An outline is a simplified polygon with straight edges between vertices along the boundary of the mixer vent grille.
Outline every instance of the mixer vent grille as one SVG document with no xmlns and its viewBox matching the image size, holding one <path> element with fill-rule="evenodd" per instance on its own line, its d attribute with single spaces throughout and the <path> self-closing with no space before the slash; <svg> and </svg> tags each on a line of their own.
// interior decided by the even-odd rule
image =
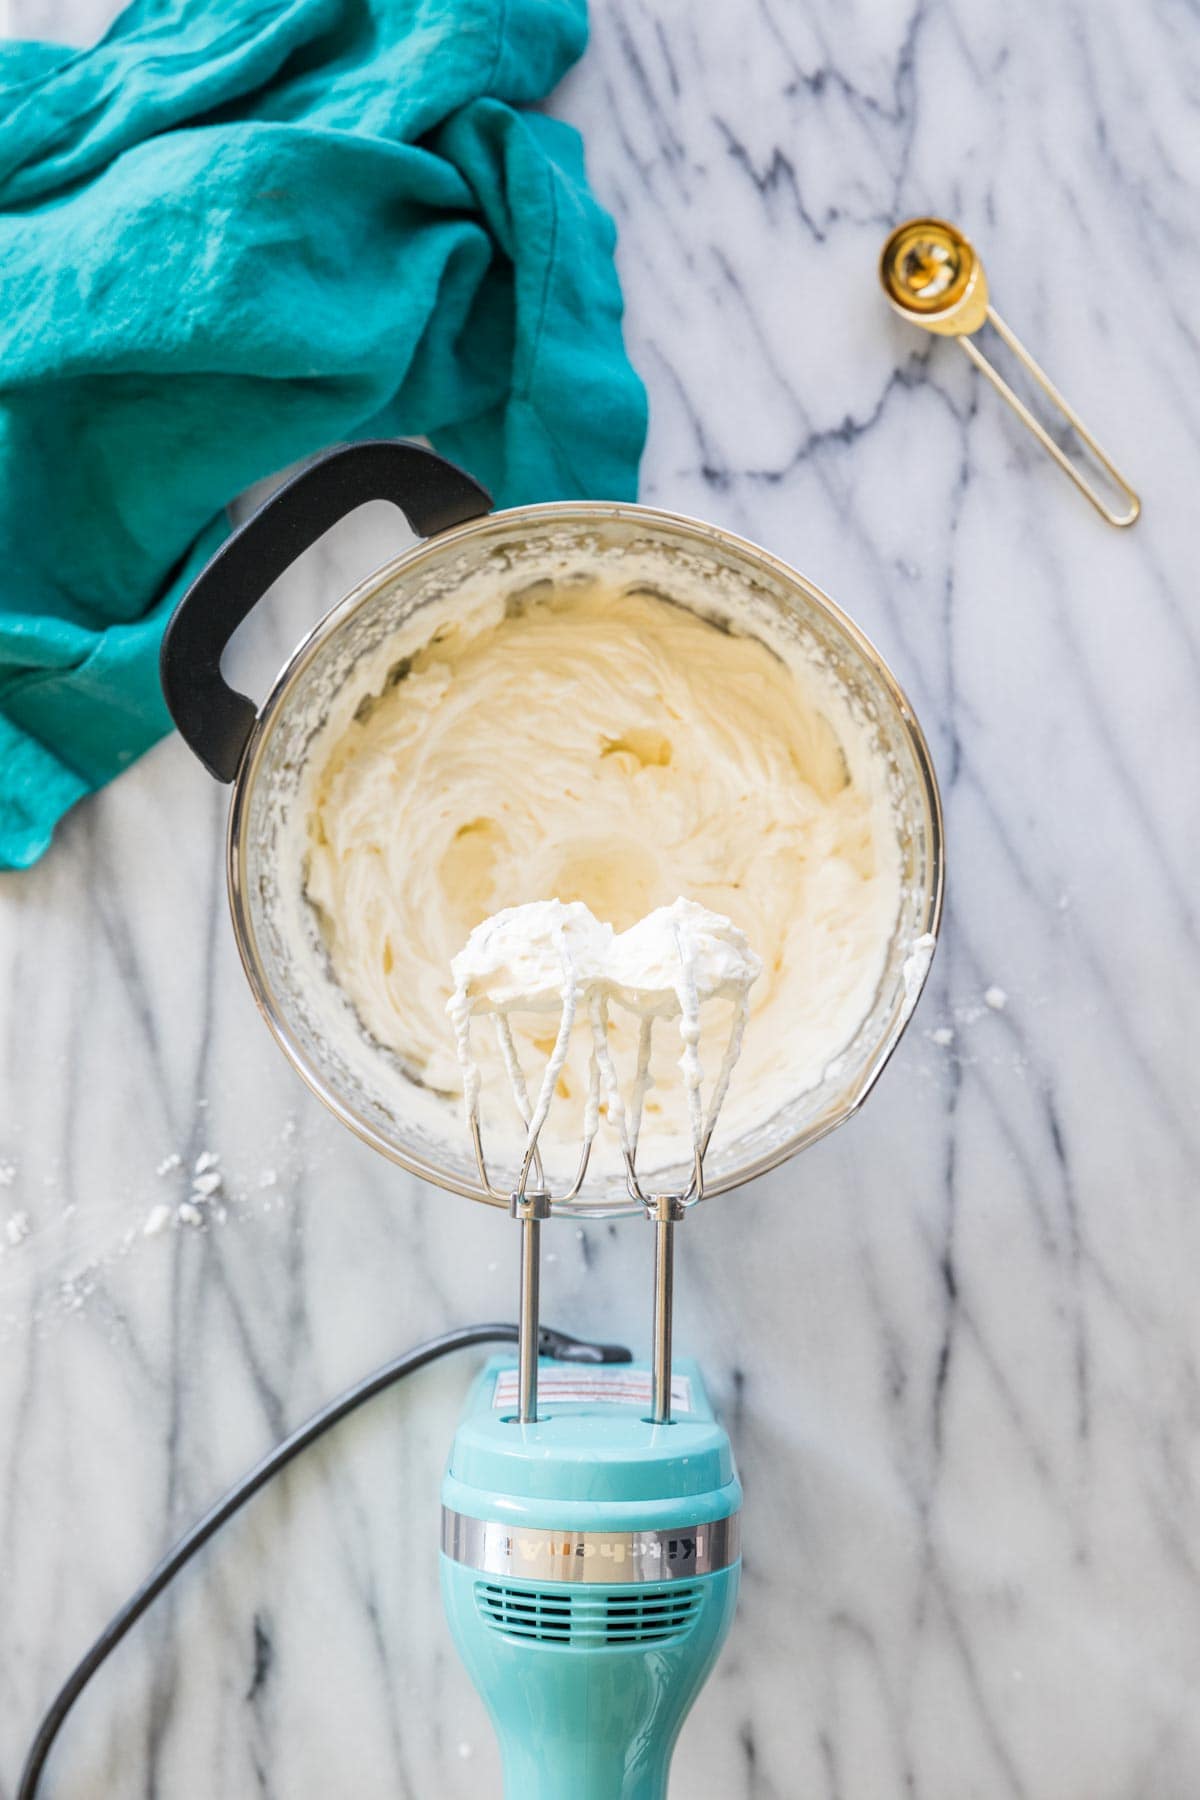
<svg viewBox="0 0 1200 1800">
<path fill-rule="evenodd" d="M 574 1646 L 662 1644 L 684 1635 L 702 1607 L 702 1591 L 699 1585 L 676 1583 L 667 1588 L 635 1588 L 626 1593 L 551 1590 L 480 1581 L 475 1591 L 479 1610 L 488 1624 L 506 1635 L 539 1642 Z"/>
</svg>

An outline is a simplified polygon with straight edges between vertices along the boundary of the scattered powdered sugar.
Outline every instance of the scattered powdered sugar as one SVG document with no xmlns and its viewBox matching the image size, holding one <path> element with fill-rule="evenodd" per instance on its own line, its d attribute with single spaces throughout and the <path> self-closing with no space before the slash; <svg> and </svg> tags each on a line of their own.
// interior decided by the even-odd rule
<svg viewBox="0 0 1200 1800">
<path fill-rule="evenodd" d="M 270 1166 L 232 1178 L 219 1169 L 220 1152 L 206 1149 L 195 1155 L 190 1147 L 163 1156 L 156 1164 L 149 1162 L 137 1190 L 126 1194 L 127 1211 L 113 1226 L 111 1195 L 100 1201 L 90 1187 L 78 1203 L 74 1199 L 41 1218 L 22 1208 L 0 1217 L 0 1264 L 15 1275 L 18 1259 L 39 1262 L 38 1302 L 26 1317 L 0 1313 L 0 1344 L 16 1330 L 46 1329 L 53 1319 L 82 1318 L 89 1299 L 97 1292 L 102 1273 L 116 1268 L 122 1260 L 163 1254 L 141 1246 L 141 1240 L 168 1236 L 182 1248 L 189 1231 L 205 1237 L 206 1231 L 228 1223 L 231 1229 L 249 1222 L 253 1213 L 283 1212 L 287 1205 L 287 1189 L 298 1165 L 297 1151 L 280 1147 L 297 1133 L 297 1122 L 291 1118 L 277 1132 L 275 1142 L 281 1168 Z M 171 1198 L 147 1204 L 145 1194 L 151 1166 L 164 1181 Z M 13 1185 L 19 1173 L 16 1161 L 0 1160 L 0 1191 Z M 82 1247 L 95 1252 L 84 1265 L 63 1268 L 64 1260 Z M 91 1243 L 97 1229 L 109 1226 L 106 1242 Z M 37 1169 L 20 1171 L 24 1182 L 37 1182 Z M 51 1173 L 41 1177 L 46 1187 L 56 1187 L 59 1177 Z M 258 1188 L 277 1189 L 276 1195 L 254 1199 Z"/>
<path fill-rule="evenodd" d="M 89 1298 L 96 1293 L 101 1272 L 139 1254 L 139 1240 L 210 1229 L 249 1220 L 255 1189 L 279 1189 L 276 1197 L 259 1199 L 256 1212 L 281 1211 L 286 1207 L 286 1186 L 297 1162 L 296 1151 L 278 1147 L 297 1133 L 297 1122 L 290 1118 L 279 1130 L 275 1145 L 282 1167 L 267 1166 L 232 1179 L 220 1168 L 221 1153 L 214 1149 L 172 1151 L 151 1166 L 173 1195 L 121 1219 L 108 1240 L 84 1266 L 62 1269 L 62 1258 L 91 1235 L 77 1230 L 85 1222 L 94 1230 L 110 1209 L 95 1209 L 92 1193 L 78 1203 L 73 1199 L 45 1218 L 36 1220 L 25 1208 L 0 1217 L 0 1260 L 15 1271 L 17 1253 L 48 1261 L 40 1291 L 49 1298 L 34 1308 L 30 1323 L 41 1328 L 55 1315 L 62 1320 L 81 1316 Z M 19 1168 L 15 1160 L 0 1158 L 0 1192 L 16 1183 Z M 17 1324 L 14 1317 L 0 1317 L 0 1335 Z M 43 1175 L 44 1186 L 57 1186 L 58 1175 Z M 23 1178 L 36 1182 L 36 1170 Z"/>
<path fill-rule="evenodd" d="M 189 1188 L 184 1200 L 176 1206 L 161 1204 L 152 1207 L 142 1225 L 142 1236 L 157 1236 L 173 1222 L 196 1225 L 211 1221 L 222 1223 L 229 1219 L 229 1208 L 217 1200 L 247 1200 L 250 1187 L 265 1190 L 275 1188 L 281 1177 L 274 1166 L 265 1166 L 256 1177 L 249 1176 L 241 1189 L 235 1181 L 233 1191 L 221 1166 L 221 1152 L 214 1148 L 204 1148 L 192 1159 L 183 1152 L 175 1151 L 163 1157 L 156 1166 L 156 1174 L 164 1178 L 184 1168 L 190 1162 Z M 280 1128 L 280 1140 L 286 1144 L 296 1136 L 297 1120 L 290 1115 Z M 127 1234 L 126 1248 L 138 1236 L 135 1228 Z"/>
<path fill-rule="evenodd" d="M 955 1032 L 953 1028 L 948 1026 L 943 1026 L 935 1029 L 930 1033 L 933 1042 L 940 1047 L 948 1047 L 954 1042 Z"/>
<path fill-rule="evenodd" d="M 1008 995 L 1004 989 L 996 985 L 992 985 L 985 991 L 984 1000 L 987 1006 L 994 1011 L 1003 1011 L 1008 1004 Z"/>
</svg>

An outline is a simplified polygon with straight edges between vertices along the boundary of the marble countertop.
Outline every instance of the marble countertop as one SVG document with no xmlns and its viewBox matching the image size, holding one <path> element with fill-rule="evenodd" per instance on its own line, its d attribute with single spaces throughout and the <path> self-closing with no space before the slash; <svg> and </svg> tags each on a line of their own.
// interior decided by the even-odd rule
<svg viewBox="0 0 1200 1800">
<path fill-rule="evenodd" d="M 891 660 L 930 736 L 946 802 L 950 895 L 942 946 L 910 1033 L 862 1116 L 794 1164 L 687 1225 L 680 1247 L 678 1342 L 701 1355 L 736 1442 L 747 1492 L 744 1596 L 728 1648 L 682 1736 L 671 1792 L 682 1800 L 1192 1800 L 1200 1790 L 1200 1123 L 1195 1022 L 1200 1013 L 1200 622 L 1192 575 L 1200 453 L 1197 328 L 1200 41 L 1184 7 L 1027 5 L 594 0 L 593 46 L 554 104 L 585 131 L 595 186 L 618 220 L 630 348 L 652 396 L 643 498 L 710 518 L 769 545 L 841 601 Z M 298 1084 L 262 1028 L 240 971 L 226 911 L 220 844 L 227 798 L 173 740 L 72 816 L 39 868 L 0 879 L 0 1592 L 0 1795 L 8 1797 L 35 1719 L 71 1662 L 176 1534 L 269 1445 L 341 1387 L 417 1337 L 514 1308 L 516 1243 L 510 1221 L 423 1188 L 358 1146 Z M 443 1625 L 433 1548 L 440 1467 L 472 1363 L 467 1356 L 380 1400 L 256 1501 L 133 1635 L 79 1707 L 51 1767 L 55 1798 L 263 1796 L 465 1800 L 500 1792 L 492 1735 Z M 959 219 L 985 251 L 996 302 L 1143 491 L 1145 519 L 1124 535 L 1101 523 L 950 343 L 924 339 L 887 314 L 874 266 L 888 224 L 927 209 Z M 651 1240 L 637 1223 L 550 1231 L 543 1289 L 548 1320 L 647 1346 Z M 260 683 L 302 625 L 392 547 L 392 526 L 372 516 L 307 559 L 249 652 Z M 186 1196 L 186 1167 L 211 1149 L 225 1177 L 225 1221 L 144 1235 L 151 1209 Z M 81 38 L 108 13 L 103 0 L 8 0 L 8 30 Z"/>
</svg>

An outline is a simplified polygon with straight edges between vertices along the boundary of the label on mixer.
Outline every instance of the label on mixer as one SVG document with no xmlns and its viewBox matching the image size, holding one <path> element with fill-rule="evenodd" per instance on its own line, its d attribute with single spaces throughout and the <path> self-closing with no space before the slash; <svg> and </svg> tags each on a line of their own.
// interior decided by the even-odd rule
<svg viewBox="0 0 1200 1800">
<path fill-rule="evenodd" d="M 565 1365 L 557 1368 L 538 1368 L 538 1397 L 541 1402 L 626 1404 L 646 1410 L 651 1405 L 652 1383 L 650 1371 L 630 1369 L 622 1365 L 598 1366 Z M 512 1411 L 519 1405 L 518 1370 L 500 1371 L 496 1381 L 492 1406 L 497 1410 Z M 672 1410 L 684 1412 L 693 1410 L 690 1379 L 678 1374 L 671 1376 Z"/>
</svg>

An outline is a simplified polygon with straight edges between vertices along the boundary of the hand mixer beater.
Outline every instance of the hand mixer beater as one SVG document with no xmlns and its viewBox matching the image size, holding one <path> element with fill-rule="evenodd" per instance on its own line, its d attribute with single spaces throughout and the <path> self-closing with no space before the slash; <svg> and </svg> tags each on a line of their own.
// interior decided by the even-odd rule
<svg viewBox="0 0 1200 1800">
<path fill-rule="evenodd" d="M 476 1385 L 455 1439 L 443 1492 L 442 1587 L 452 1632 L 499 1733 L 509 1800 L 662 1800 L 675 1738 L 729 1631 L 738 1586 L 740 1489 L 727 1436 L 713 1415 L 695 1364 L 671 1366 L 674 1227 L 704 1192 L 704 1157 L 738 1057 L 759 964 L 740 930 L 696 904 L 681 899 L 618 936 L 579 903 L 540 902 L 510 909 L 479 926 L 454 964 L 456 986 L 450 1007 L 463 1074 L 466 1113 L 481 1180 L 490 1197 L 506 1201 L 522 1227 L 520 1331 L 516 1385 L 504 1358 L 493 1358 Z M 618 1144 L 628 1192 L 655 1224 L 654 1348 L 651 1367 L 543 1372 L 546 1413 L 539 1412 L 538 1291 L 540 1224 L 580 1193 L 604 1113 Z M 662 1193 L 638 1176 L 638 1160 L 655 1022 L 678 1021 L 691 1157 L 687 1185 Z M 507 1196 L 493 1184 L 483 1146 L 481 1073 L 473 1048 L 472 1021 L 489 1015 L 524 1133 L 515 1183 Z M 540 1144 L 576 1025 L 586 1030 L 589 1046 L 580 1156 L 567 1186 L 552 1195 Z M 513 1037 L 512 1016 L 556 1011 L 559 1024 L 532 1100 Z M 701 1009 L 720 1000 L 730 1007 L 723 1054 L 706 1103 L 700 1053 Z M 636 1064 L 626 1105 L 609 1037 L 614 1005 L 638 1018 Z"/>
</svg>

